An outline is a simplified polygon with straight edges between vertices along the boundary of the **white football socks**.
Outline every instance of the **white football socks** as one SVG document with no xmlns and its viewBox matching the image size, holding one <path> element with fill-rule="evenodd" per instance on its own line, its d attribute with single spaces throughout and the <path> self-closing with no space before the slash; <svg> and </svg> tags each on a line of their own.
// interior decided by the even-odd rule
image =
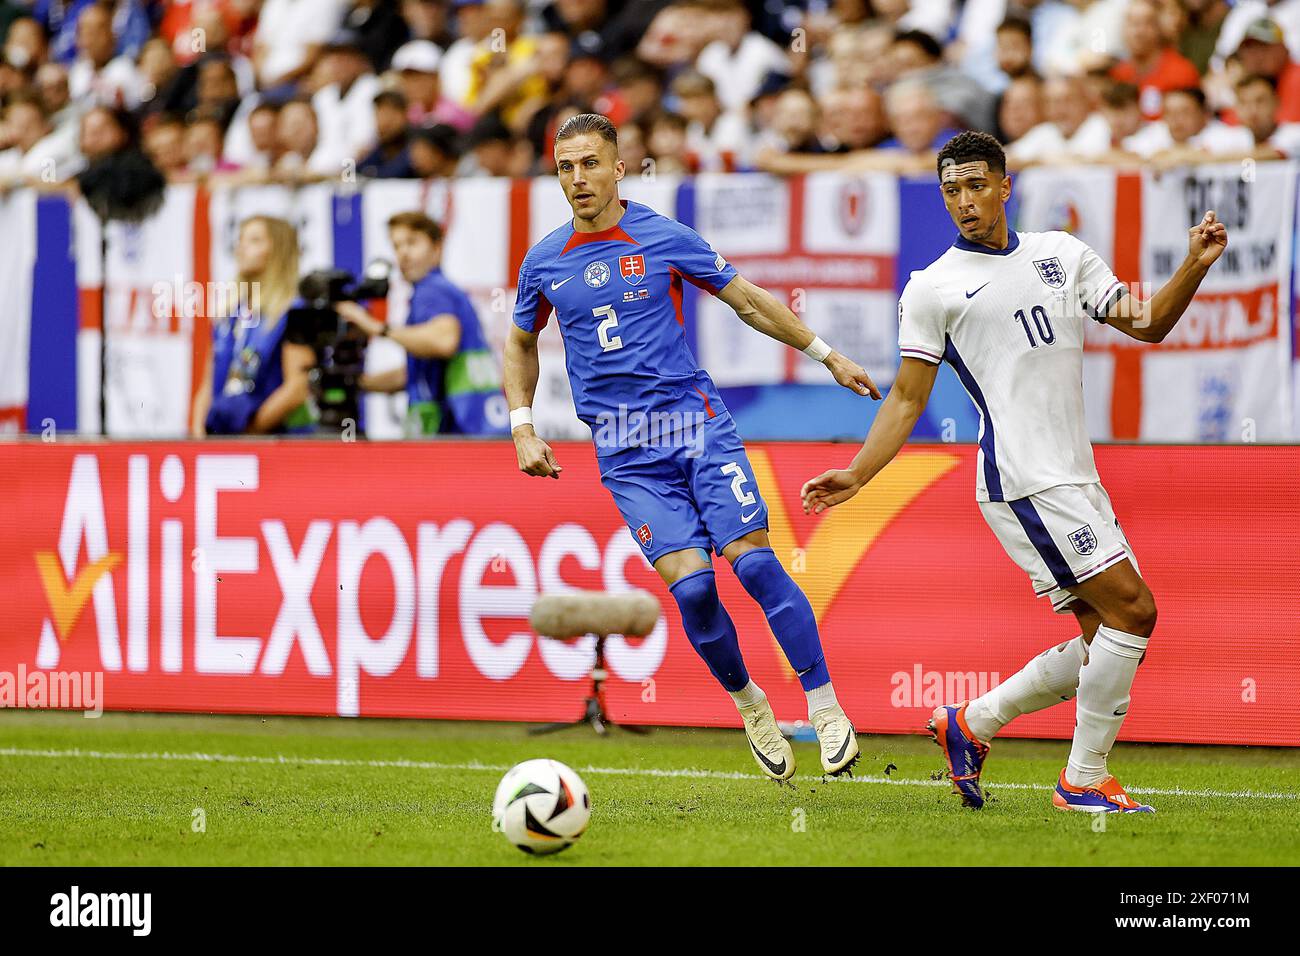
<svg viewBox="0 0 1300 956">
<path fill-rule="evenodd" d="M 986 743 L 1015 717 L 1040 710 L 1074 697 L 1079 683 L 1080 669 L 1087 658 L 1088 648 L 1081 636 L 1052 647 L 1033 658 L 1019 671 L 980 697 L 970 702 L 965 713 L 966 722 L 975 736 Z"/>
<path fill-rule="evenodd" d="M 1089 649 L 1088 663 L 1080 669 L 1076 706 L 1076 724 L 1065 776 L 1071 786 L 1087 786 L 1099 783 L 1109 776 L 1106 761 L 1128 711 L 1132 683 L 1149 639 L 1102 625 L 1098 629 Z"/>
<path fill-rule="evenodd" d="M 745 687 L 738 691 L 729 693 L 739 710 L 752 707 L 766 699 L 763 691 L 751 680 Z"/>
<path fill-rule="evenodd" d="M 816 713 L 838 706 L 838 702 L 832 684 L 828 682 L 819 687 L 806 691 L 809 719 Z"/>
</svg>

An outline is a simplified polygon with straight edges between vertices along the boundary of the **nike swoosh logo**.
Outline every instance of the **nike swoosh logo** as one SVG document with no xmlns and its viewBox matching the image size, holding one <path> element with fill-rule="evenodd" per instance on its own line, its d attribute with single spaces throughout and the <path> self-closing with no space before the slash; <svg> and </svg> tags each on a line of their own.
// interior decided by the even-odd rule
<svg viewBox="0 0 1300 956">
<path fill-rule="evenodd" d="M 759 513 L 759 510 L 756 511 L 747 516 L 743 515 L 742 514 L 741 519 L 742 523 L 748 523 L 754 519 Z"/>
<path fill-rule="evenodd" d="M 966 298 L 969 299 L 973 298 L 980 291 L 990 283 L 987 282 L 972 292 L 966 292 Z"/>
<path fill-rule="evenodd" d="M 1127 713 L 1127 708 L 1125 711 L 1121 712 L 1117 710 L 1112 712 L 1114 716 L 1125 716 Z"/>
<path fill-rule="evenodd" d="M 773 773 L 778 776 L 783 775 L 786 769 L 786 762 L 783 757 L 779 764 L 771 762 L 754 744 L 750 739 L 751 748 L 760 761 Z"/>
<path fill-rule="evenodd" d="M 836 755 L 831 760 L 832 763 L 837 763 L 842 760 L 846 752 L 852 738 L 851 735 L 845 737 L 843 741 L 840 749 Z"/>
<path fill-rule="evenodd" d="M 551 286 L 551 290 L 554 291 L 573 279 L 576 276 L 572 275 L 559 282 L 552 281 Z"/>
</svg>

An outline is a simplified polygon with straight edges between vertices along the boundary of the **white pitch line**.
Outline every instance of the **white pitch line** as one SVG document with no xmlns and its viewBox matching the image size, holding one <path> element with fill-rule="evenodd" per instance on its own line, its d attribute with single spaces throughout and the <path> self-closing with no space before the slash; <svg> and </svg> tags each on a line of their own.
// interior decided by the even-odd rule
<svg viewBox="0 0 1300 956">
<path fill-rule="evenodd" d="M 445 771 L 478 771 L 505 772 L 510 766 L 479 763 L 450 763 L 411 760 L 326 758 L 289 755 L 266 756 L 191 752 L 116 752 L 79 749 L 29 749 L 0 747 L 0 757 L 26 757 L 59 759 L 148 760 L 273 765 L 295 764 L 308 766 L 390 768 Z M 576 768 L 580 773 L 638 777 L 737 780 L 764 780 L 759 774 L 698 769 L 678 769 L 599 767 L 590 766 Z M 1130 793 L 1158 796 L 1196 797 L 1222 799 L 1300 800 L 1300 792 L 1232 791 L 1146 788 L 1129 788 Z M 899 786 L 949 787 L 947 780 L 869 776 L 856 776 L 835 781 L 842 782 Z M 1051 785 L 1010 782 L 994 782 L 987 789 L 1050 791 L 1055 788 Z"/>
</svg>

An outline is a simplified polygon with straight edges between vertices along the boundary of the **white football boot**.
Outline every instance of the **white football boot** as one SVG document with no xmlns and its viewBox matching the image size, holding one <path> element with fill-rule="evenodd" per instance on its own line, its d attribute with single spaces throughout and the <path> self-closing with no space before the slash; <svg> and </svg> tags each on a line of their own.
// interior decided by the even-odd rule
<svg viewBox="0 0 1300 956">
<path fill-rule="evenodd" d="M 756 761 L 767 776 L 779 781 L 787 781 L 795 773 L 795 761 L 792 749 L 778 727 L 774 714 L 767 699 L 763 698 L 753 706 L 739 708 L 750 745 Z"/>
<path fill-rule="evenodd" d="M 852 724 L 840 705 L 836 705 L 812 715 L 811 719 L 819 741 L 822 765 L 826 774 L 837 776 L 846 772 L 852 775 L 852 768 L 859 758 L 860 753 Z"/>
</svg>

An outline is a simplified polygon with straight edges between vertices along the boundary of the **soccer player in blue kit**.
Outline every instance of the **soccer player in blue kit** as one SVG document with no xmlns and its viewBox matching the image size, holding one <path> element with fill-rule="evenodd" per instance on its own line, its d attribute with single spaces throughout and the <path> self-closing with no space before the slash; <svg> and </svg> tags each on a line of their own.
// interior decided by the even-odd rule
<svg viewBox="0 0 1300 956">
<path fill-rule="evenodd" d="M 529 249 L 520 270 L 514 318 L 504 355 L 504 380 L 519 468 L 528 475 L 559 478 L 563 468 L 533 426 L 530 407 L 539 377 L 537 340 L 553 309 L 561 330 L 577 416 L 592 428 L 601 477 L 646 557 L 664 580 L 679 607 L 684 630 L 701 658 L 738 706 L 756 762 L 769 777 L 787 781 L 795 771 L 794 754 L 779 729 L 765 693 L 749 678 L 732 620 L 719 598 L 709 549 L 726 558 L 746 591 L 758 602 L 807 696 L 809 716 L 819 738 L 823 771 L 836 776 L 850 769 L 860 753 L 852 725 L 834 694 L 810 603 L 775 556 L 767 536 L 767 511 L 735 425 L 708 374 L 698 366 L 685 340 L 681 307 L 684 282 L 690 282 L 729 304 L 747 325 L 822 362 L 840 385 L 879 400 L 880 394 L 864 369 L 831 349 L 773 295 L 746 281 L 691 228 L 617 195 L 624 173 L 614 123 L 600 114 L 581 114 L 566 121 L 556 135 L 555 156 L 559 179 L 575 217 Z"/>
</svg>

